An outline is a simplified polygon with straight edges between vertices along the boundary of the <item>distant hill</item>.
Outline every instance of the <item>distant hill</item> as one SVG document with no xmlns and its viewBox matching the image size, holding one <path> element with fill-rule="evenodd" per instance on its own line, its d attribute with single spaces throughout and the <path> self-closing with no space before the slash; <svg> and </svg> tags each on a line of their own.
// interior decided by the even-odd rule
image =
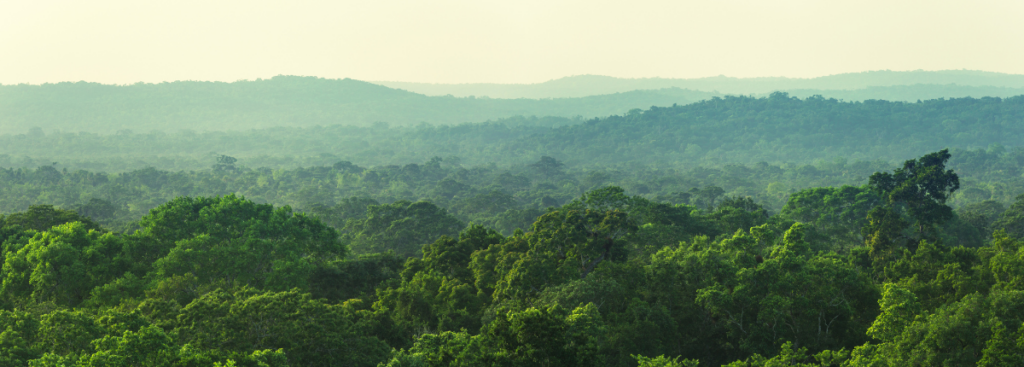
<svg viewBox="0 0 1024 367">
<path fill-rule="evenodd" d="M 678 88 L 727 94 L 754 95 L 767 94 L 774 91 L 815 90 L 850 90 L 877 87 L 916 85 L 929 85 L 946 86 L 952 84 L 959 86 L 1014 88 L 1024 88 L 1024 75 L 978 71 L 948 70 L 944 71 L 874 71 L 840 74 L 808 79 L 775 77 L 753 78 L 736 78 L 723 76 L 689 79 L 650 78 L 630 79 L 591 75 L 572 76 L 535 84 L 439 84 L 378 81 L 373 83 L 427 95 L 486 96 L 493 98 L 566 98 L 605 94 L 635 90 Z M 956 88 L 940 87 L 947 90 L 954 89 L 957 94 L 943 97 L 961 97 L 966 95 Z M 882 99 L 870 96 L 864 99 Z M 913 100 L 926 98 L 914 96 Z"/>
<path fill-rule="evenodd" d="M 271 168 L 328 165 L 345 159 L 362 166 L 420 163 L 432 157 L 455 157 L 468 167 L 495 164 L 506 166 L 530 164 L 547 155 L 576 167 L 618 167 L 626 171 L 642 165 L 677 169 L 738 163 L 804 164 L 835 159 L 896 162 L 945 148 L 1013 150 L 1024 160 L 1024 97 L 939 99 L 913 103 L 881 101 L 847 102 L 821 98 L 800 99 L 778 93 L 763 98 L 741 97 L 714 98 L 693 104 L 635 110 L 625 114 L 582 121 L 563 118 L 512 118 L 483 123 L 405 127 L 359 127 L 339 125 L 297 128 L 293 127 L 227 132 L 128 133 L 114 134 L 46 133 L 0 136 L 0 167 L 36 167 L 57 162 L 63 167 L 116 171 L 152 166 L 163 169 L 200 169 L 214 164 L 219 153 L 238 158 L 239 165 Z"/>
<path fill-rule="evenodd" d="M 208 131 L 282 127 L 304 127 L 335 124 L 363 126 L 382 121 L 393 126 L 412 125 L 420 123 L 445 124 L 486 121 L 518 115 L 528 116 L 599 117 L 624 113 L 632 109 L 690 103 L 717 95 L 713 93 L 689 91 L 676 88 L 650 91 L 634 91 L 581 98 L 539 99 L 508 99 L 433 97 L 350 79 L 339 80 L 310 77 L 280 76 L 271 79 L 228 83 L 185 81 L 158 84 L 108 85 L 82 82 L 35 85 L 0 85 L 0 134 L 22 134 L 34 128 L 50 131 L 111 133 L 127 130 L 146 132 L 153 130 L 170 131 L 187 130 Z"/>
<path fill-rule="evenodd" d="M 625 114 L 630 110 L 688 104 L 726 95 L 766 96 L 777 87 L 801 98 L 817 95 L 848 101 L 876 99 L 911 102 L 941 98 L 984 97 L 1008 97 L 1024 94 L 1024 76 L 970 71 L 941 72 L 871 72 L 810 79 L 765 78 L 743 79 L 721 77 L 686 80 L 660 79 L 620 79 L 596 76 L 571 77 L 534 85 L 493 85 L 431 86 L 438 88 L 480 89 L 471 96 L 432 96 L 351 79 L 327 79 L 312 77 L 280 76 L 269 79 L 228 83 L 189 81 L 153 84 L 109 85 L 82 82 L 35 85 L 0 85 L 0 134 L 67 132 L 111 133 L 190 130 L 197 131 L 233 131 L 282 127 L 305 127 L 339 125 L 366 126 L 383 123 L 389 126 L 436 125 L 491 121 L 516 116 L 558 117 L 571 119 L 569 125 L 591 118 Z M 519 93 L 518 98 L 488 98 L 481 88 L 495 91 L 494 97 Z M 581 97 L 535 98 L 541 94 L 566 96 L 581 95 L 588 90 L 591 95 Z"/>
<path fill-rule="evenodd" d="M 960 98 L 971 97 L 975 98 L 990 97 L 1007 98 L 1024 94 L 1024 88 L 1013 88 L 986 86 L 968 86 L 952 84 L 941 85 L 937 84 L 917 84 L 913 85 L 899 85 L 848 90 L 795 89 L 785 91 L 793 96 L 804 98 L 819 95 L 824 97 L 847 101 L 882 100 L 911 102 L 943 98 Z M 768 94 L 757 94 L 762 97 Z"/>
</svg>

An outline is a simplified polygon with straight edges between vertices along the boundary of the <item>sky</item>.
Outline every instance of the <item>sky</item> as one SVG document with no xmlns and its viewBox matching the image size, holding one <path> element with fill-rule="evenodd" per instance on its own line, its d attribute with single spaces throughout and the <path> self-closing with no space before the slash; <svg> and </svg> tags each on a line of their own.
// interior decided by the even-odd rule
<svg viewBox="0 0 1024 367">
<path fill-rule="evenodd" d="M 572 75 L 592 74 L 629 78 L 691 78 L 724 75 L 738 77 L 782 76 L 803 78 L 873 70 L 935 70 L 964 69 L 1024 74 L 1024 0 L 988 1 L 878 1 L 874 0 L 754 1 L 645 1 L 472 0 L 278 1 L 0 0 L 0 84 L 88 81 L 110 84 L 152 83 L 181 80 L 232 81 L 286 75 L 298 75 L 366 80 L 442 83 L 535 83 Z"/>
</svg>

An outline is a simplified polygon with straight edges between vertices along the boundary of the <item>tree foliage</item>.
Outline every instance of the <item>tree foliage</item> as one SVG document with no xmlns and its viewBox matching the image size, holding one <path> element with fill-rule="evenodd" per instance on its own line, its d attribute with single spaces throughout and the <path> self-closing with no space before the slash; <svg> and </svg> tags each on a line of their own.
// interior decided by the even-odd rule
<svg viewBox="0 0 1024 367">
<path fill-rule="evenodd" d="M 113 232 L 70 211 L 42 205 L 3 217 L 3 266 L 0 270 L 0 364 L 15 366 L 333 366 L 704 366 L 1017 365 L 1024 350 L 1024 240 L 1017 234 L 1019 201 L 1006 209 L 985 200 L 954 210 L 948 204 L 957 196 L 958 173 L 945 168 L 950 153 L 942 151 L 906 162 L 902 168 L 873 175 L 865 185 L 812 188 L 794 192 L 777 215 L 752 197 L 722 194 L 724 189 L 706 185 L 667 196 L 633 194 L 619 186 L 599 186 L 536 213 L 525 226 L 506 232 L 473 221 L 468 226 L 441 206 L 427 201 L 377 201 L 363 196 L 312 208 L 313 216 L 231 195 L 208 197 L 178 197 L 154 208 L 125 232 Z M 469 190 L 436 159 L 422 166 L 401 168 L 395 181 L 380 179 L 372 185 L 391 185 L 416 175 L 451 181 L 441 197 L 452 202 Z M 523 172 L 524 177 L 563 177 L 566 172 Z"/>
</svg>

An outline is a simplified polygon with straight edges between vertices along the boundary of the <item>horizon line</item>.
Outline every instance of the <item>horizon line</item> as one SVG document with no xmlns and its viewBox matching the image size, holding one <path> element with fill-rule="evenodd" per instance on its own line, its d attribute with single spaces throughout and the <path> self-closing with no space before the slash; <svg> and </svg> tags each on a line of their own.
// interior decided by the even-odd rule
<svg viewBox="0 0 1024 367">
<path fill-rule="evenodd" d="M 159 84 L 185 82 L 220 83 L 254 82 L 281 77 L 298 77 L 340 81 L 345 80 L 351 80 L 380 85 L 380 83 L 397 83 L 442 86 L 488 85 L 521 86 L 537 85 L 565 79 L 581 77 L 599 77 L 623 80 L 670 80 L 685 81 L 715 79 L 753 80 L 764 79 L 803 80 L 811 80 L 844 75 L 876 73 L 931 73 L 954 72 L 970 72 L 992 74 L 1007 76 L 1024 76 L 1024 74 L 1020 74 L 992 71 L 968 69 L 950 69 L 928 70 L 921 69 L 904 70 L 879 69 L 831 74 L 812 77 L 765 76 L 749 77 L 735 77 L 722 74 L 717 75 L 687 78 L 663 77 L 659 76 L 645 77 L 623 77 L 595 74 L 574 74 L 538 82 L 521 83 L 479 82 L 457 83 L 405 81 L 397 80 L 366 80 L 349 77 L 337 78 L 324 77 L 312 75 L 280 74 L 267 78 L 259 77 L 248 79 L 239 79 L 232 81 L 187 79 L 183 80 L 152 82 L 137 81 L 133 83 L 119 84 L 82 80 L 72 81 L 48 82 L 36 84 L 30 83 L 22 83 L 10 84 L 0 83 L 0 86 L 35 86 L 52 85 L 68 83 L 72 84 L 79 83 L 98 84 L 108 86 L 154 85 Z"/>
</svg>

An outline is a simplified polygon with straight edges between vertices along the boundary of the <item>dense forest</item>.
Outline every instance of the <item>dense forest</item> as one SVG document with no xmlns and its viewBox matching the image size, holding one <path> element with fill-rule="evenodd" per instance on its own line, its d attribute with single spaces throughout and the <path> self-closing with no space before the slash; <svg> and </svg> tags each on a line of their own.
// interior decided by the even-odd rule
<svg viewBox="0 0 1024 367">
<path fill-rule="evenodd" d="M 154 84 L 110 85 L 84 82 L 35 85 L 0 85 L 0 134 L 23 134 L 35 128 L 48 133 L 148 133 L 154 130 L 171 133 L 187 130 L 199 132 L 218 131 L 242 131 L 285 127 L 302 128 L 337 125 L 367 127 L 383 123 L 394 127 L 424 124 L 447 125 L 503 119 L 515 115 L 528 116 L 590 119 L 625 114 L 631 110 L 659 106 L 682 105 L 727 95 L 765 97 L 775 91 L 786 91 L 801 98 L 816 96 L 853 102 L 876 100 L 911 102 L 941 98 L 992 97 L 1004 98 L 1024 94 L 1024 79 L 1014 75 L 965 71 L 937 72 L 875 72 L 835 75 L 813 79 L 757 78 L 744 79 L 720 77 L 689 80 L 657 79 L 621 79 L 593 76 L 572 77 L 535 85 L 494 85 L 478 88 L 473 85 L 410 85 L 386 83 L 379 85 L 356 80 L 290 76 L 228 83 L 220 82 L 178 81 Z M 448 92 L 434 93 L 438 87 Z"/>
<path fill-rule="evenodd" d="M 229 83 L 188 82 L 116 87 L 88 83 L 0 87 L 2 126 L 0 147 L 0 366 L 508 366 L 861 366 L 950 365 L 1011 366 L 1024 364 L 1024 146 L 1024 97 L 934 98 L 922 101 L 846 100 L 779 92 L 761 96 L 720 96 L 679 89 L 633 92 L 639 102 L 646 93 L 676 93 L 698 102 L 612 111 L 628 94 L 545 100 L 429 97 L 350 80 L 281 77 L 265 81 Z M 564 109 L 570 103 L 597 115 L 534 116 L 500 103 L 544 103 Z M 475 123 L 425 123 L 457 109 Z M 380 113 L 426 117 L 411 125 L 376 120 Z M 355 86 L 344 95 L 326 93 L 339 85 Z M 955 72 L 941 77 L 987 77 L 991 75 Z"/>
<path fill-rule="evenodd" d="M 3 266 L 0 270 L 0 363 L 12 366 L 597 366 L 791 366 L 1018 365 L 1024 361 L 1024 292 L 1020 269 L 1024 269 L 1024 195 L 1005 204 L 984 196 L 964 196 L 970 175 L 989 180 L 1013 155 L 1006 152 L 940 150 L 879 171 L 865 164 L 852 184 L 800 188 L 786 195 L 781 209 L 771 210 L 750 196 L 728 195 L 722 187 L 708 185 L 669 194 L 638 194 L 598 181 L 583 190 L 546 183 L 574 179 L 561 162 L 546 156 L 519 171 L 476 172 L 439 159 L 384 171 L 343 162 L 330 167 L 262 172 L 237 168 L 233 159 L 224 155 L 207 173 L 177 174 L 150 169 L 115 176 L 85 171 L 66 173 L 47 167 L 31 170 L 5 170 L 5 186 L 21 177 L 25 191 L 33 186 L 53 197 L 105 186 L 110 194 L 146 187 L 223 187 L 244 176 L 256 177 L 257 187 L 289 188 L 318 177 L 361 178 L 352 184 L 373 194 L 372 185 L 422 186 L 432 177 L 446 176 L 431 189 L 438 203 L 357 196 L 305 203 L 305 210 L 259 203 L 237 194 L 208 196 L 185 193 L 155 206 L 139 219 L 116 230 L 109 225 L 123 206 L 99 197 L 71 209 L 38 204 L 0 218 Z M 496 228 L 501 221 L 464 221 L 471 205 L 499 212 L 503 200 L 531 199 L 516 188 L 571 197 L 541 196 L 506 231 Z M 975 161 L 976 173 L 951 169 L 954 153 Z M 791 173 L 774 165 L 720 169 L 762 170 L 783 177 Z M 495 181 L 483 189 L 456 180 L 480 175 Z M 494 191 L 475 200 L 457 199 L 482 189 Z M 513 190 L 520 198 L 499 197 L 502 189 Z M 294 180 L 282 186 L 270 180 Z"/>
<path fill-rule="evenodd" d="M 361 166 L 344 160 L 332 164 L 292 168 L 248 168 L 229 155 L 210 159 L 211 166 L 201 170 L 175 171 L 146 168 L 117 173 L 100 171 L 60 169 L 47 165 L 32 169 L 0 169 L 0 213 L 10 213 L 27 210 L 33 204 L 44 203 L 91 213 L 93 219 L 110 228 L 125 228 L 157 206 L 180 196 L 218 196 L 237 194 L 257 202 L 308 210 L 318 207 L 331 207 L 350 198 L 361 198 L 379 203 L 428 201 L 443 208 L 462 222 L 484 223 L 508 235 L 516 228 L 527 229 L 536 215 L 548 207 L 561 205 L 588 191 L 605 186 L 621 187 L 631 194 L 653 200 L 706 207 L 721 197 L 749 197 L 772 212 L 780 211 L 792 193 L 808 187 L 858 186 L 874 172 L 896 168 L 894 164 L 884 161 L 862 161 L 830 160 L 805 165 L 756 163 L 750 165 L 696 166 L 688 168 L 653 168 L 641 166 L 611 165 L 600 167 L 571 165 L 549 156 L 538 156 L 529 164 L 501 166 L 495 164 L 479 166 L 463 164 L 458 157 L 434 157 L 418 162 L 399 165 Z M 987 200 L 1008 204 L 1024 190 L 1024 150 L 995 147 L 984 150 L 954 150 L 948 165 L 961 176 L 961 188 L 949 198 L 948 204 L 956 208 Z M 344 216 L 328 220 L 340 229 L 348 218 Z"/>
<path fill-rule="evenodd" d="M 25 133 L 0 135 L 0 167 L 32 168 L 57 162 L 57 168 L 100 170 L 115 172 L 150 167 L 173 170 L 196 170 L 210 167 L 219 154 L 238 158 L 239 165 L 251 167 L 288 168 L 328 165 L 344 159 L 363 166 L 420 163 L 433 156 L 456 157 L 466 166 L 485 166 L 493 163 L 502 167 L 530 164 L 540 156 L 550 156 L 573 166 L 602 167 L 616 166 L 690 169 L 695 166 L 718 167 L 729 164 L 811 164 L 824 160 L 871 161 L 882 160 L 893 164 L 941 148 L 979 149 L 999 146 L 1015 147 L 1024 139 L 1024 97 L 937 99 L 911 103 L 882 101 L 846 102 L 821 97 L 795 98 L 782 92 L 765 97 L 735 97 L 715 98 L 691 104 L 631 110 L 623 114 L 591 119 L 518 117 L 480 123 L 407 127 L 331 125 L 302 128 L 276 128 L 231 132 L 123 132 L 112 134 L 49 132 L 37 128 Z"/>
<path fill-rule="evenodd" d="M 506 99 L 423 95 L 350 79 L 336 80 L 312 77 L 278 76 L 274 78 L 230 83 L 187 81 L 153 84 L 140 83 L 122 86 L 83 82 L 36 85 L 0 85 L 0 134 L 19 134 L 35 128 L 51 131 L 102 133 L 107 134 L 128 130 L 143 132 L 154 130 L 174 132 L 181 130 L 210 131 L 242 130 L 278 127 L 304 127 L 339 124 L 354 126 L 368 126 L 380 122 L 400 126 L 423 123 L 452 124 L 501 118 L 517 115 L 557 116 L 571 118 L 576 116 L 593 117 L 621 114 L 631 109 L 691 102 L 711 97 L 714 93 L 680 89 L 640 90 L 578 98 L 538 99 Z"/>
</svg>

